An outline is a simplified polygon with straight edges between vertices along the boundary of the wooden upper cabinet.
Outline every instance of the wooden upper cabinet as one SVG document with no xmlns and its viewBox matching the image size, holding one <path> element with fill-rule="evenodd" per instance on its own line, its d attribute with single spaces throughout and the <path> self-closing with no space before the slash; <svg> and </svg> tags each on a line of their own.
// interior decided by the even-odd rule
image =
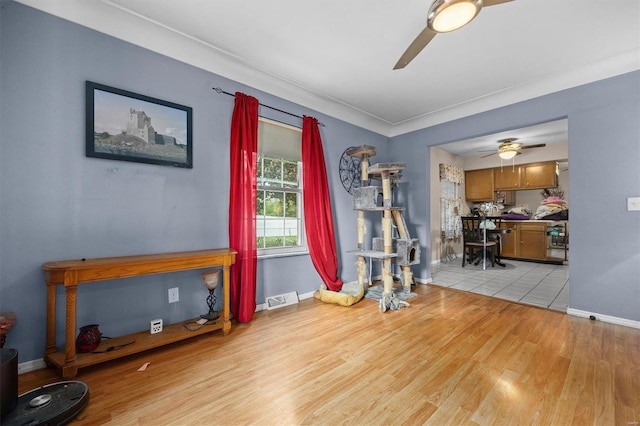
<svg viewBox="0 0 640 426">
<path fill-rule="evenodd" d="M 535 189 L 554 188 L 558 185 L 557 163 L 553 161 L 551 162 L 533 163 L 514 166 L 505 166 L 494 169 L 495 191 L 520 190 Z"/>
<path fill-rule="evenodd" d="M 471 170 L 465 172 L 465 197 L 467 201 L 492 201 L 494 196 L 494 169 L 481 169 L 479 170 Z"/>
<path fill-rule="evenodd" d="M 465 195 L 467 201 L 476 202 L 488 202 L 496 199 L 495 191 L 510 191 L 534 189 L 556 188 L 558 184 L 557 164 L 554 160 L 548 162 L 534 163 L 512 166 L 512 165 L 487 169 L 471 170 L 465 172 Z M 504 204 L 510 204 L 505 198 Z M 511 204 L 515 203 L 515 199 L 511 199 Z M 516 194 L 509 194 L 510 197 Z"/>
<path fill-rule="evenodd" d="M 521 189 L 521 184 L 520 186 L 521 179 L 520 175 L 521 171 L 521 166 L 503 166 L 505 167 L 496 168 L 494 169 L 495 189 L 496 191 L 515 190 Z"/>
<path fill-rule="evenodd" d="M 521 189 L 535 189 L 554 188 L 558 186 L 557 162 L 546 162 L 544 163 L 535 163 L 523 165 L 521 167 L 521 177 L 522 185 Z"/>
</svg>

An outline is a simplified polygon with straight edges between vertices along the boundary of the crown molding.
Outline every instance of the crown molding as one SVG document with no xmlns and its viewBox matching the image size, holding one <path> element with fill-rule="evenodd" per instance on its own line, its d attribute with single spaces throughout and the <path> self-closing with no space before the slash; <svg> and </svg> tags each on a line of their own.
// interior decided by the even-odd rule
<svg viewBox="0 0 640 426">
<path fill-rule="evenodd" d="M 401 122 L 393 123 L 387 136 L 392 137 L 439 124 L 531 99 L 563 90 L 630 72 L 640 69 L 640 49 L 635 49 L 614 57 L 563 73 L 552 75 L 517 86 L 512 87 L 478 98 L 474 99 L 437 111 L 412 118 Z"/>
<path fill-rule="evenodd" d="M 15 0 L 20 3 L 180 61 L 335 118 L 388 137 L 393 137 L 421 129 L 562 90 L 640 69 L 640 48 L 582 68 L 546 77 L 494 93 L 396 123 L 389 122 L 329 96 L 319 93 L 301 83 L 270 73 L 265 72 L 229 52 L 126 10 L 110 0 Z M 217 84 L 212 80 L 212 87 Z"/>
<path fill-rule="evenodd" d="M 301 84 L 257 69 L 253 66 L 228 52 L 150 20 L 134 14 L 108 1 L 100 0 L 58 0 L 54 2 L 47 0 L 15 0 L 18 2 L 55 16 L 194 66 L 300 105 L 383 135 L 388 135 L 391 124 L 387 122 L 327 96 L 322 96 Z M 213 80 L 212 87 L 218 85 Z"/>
</svg>

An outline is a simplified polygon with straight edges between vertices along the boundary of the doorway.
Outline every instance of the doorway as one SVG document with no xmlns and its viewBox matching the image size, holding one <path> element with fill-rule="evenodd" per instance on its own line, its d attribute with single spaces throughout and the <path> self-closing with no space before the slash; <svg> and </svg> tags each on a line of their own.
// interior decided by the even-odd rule
<svg viewBox="0 0 640 426">
<path fill-rule="evenodd" d="M 569 165 L 568 150 L 568 119 L 554 121 L 432 147 L 430 152 L 431 182 L 431 262 L 432 280 L 434 284 L 562 311 L 566 311 L 568 303 L 569 280 L 568 273 L 568 260 L 560 265 L 555 265 L 508 259 L 506 268 L 490 268 L 484 271 L 472 265 L 461 267 L 462 241 L 444 240 L 441 232 L 440 193 L 440 183 L 436 172 L 441 162 L 448 162 L 468 170 L 511 167 L 531 163 L 554 161 L 558 163 L 558 188 L 562 191 L 564 200 L 569 201 L 568 170 Z M 524 207 L 533 214 L 544 199 L 540 189 L 515 191 L 513 207 Z M 513 159 L 503 160 L 498 155 L 499 140 L 514 138 L 524 146 L 538 146 L 530 149 L 523 149 Z M 461 192 L 466 209 L 461 215 L 468 214 L 473 205 L 464 201 L 464 188 Z"/>
</svg>

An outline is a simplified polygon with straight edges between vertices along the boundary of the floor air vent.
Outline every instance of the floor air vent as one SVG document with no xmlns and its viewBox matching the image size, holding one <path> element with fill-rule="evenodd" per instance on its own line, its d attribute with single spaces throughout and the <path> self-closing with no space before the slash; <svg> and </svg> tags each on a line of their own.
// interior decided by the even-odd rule
<svg viewBox="0 0 640 426">
<path fill-rule="evenodd" d="M 283 294 L 269 297 L 266 298 L 266 306 L 268 310 L 276 309 L 282 307 L 298 303 L 298 297 L 296 292 L 292 292 Z"/>
</svg>

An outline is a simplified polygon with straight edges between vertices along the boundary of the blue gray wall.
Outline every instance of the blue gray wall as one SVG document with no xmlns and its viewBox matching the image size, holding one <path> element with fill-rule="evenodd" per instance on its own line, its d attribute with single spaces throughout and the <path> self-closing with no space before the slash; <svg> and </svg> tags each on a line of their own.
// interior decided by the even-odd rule
<svg viewBox="0 0 640 426">
<path fill-rule="evenodd" d="M 429 163 L 429 146 L 500 132 L 567 117 L 569 128 L 570 245 L 569 256 L 569 274 L 570 278 L 569 307 L 573 309 L 640 322 L 640 212 L 626 210 L 627 197 L 640 196 L 640 72 L 634 72 L 552 94 L 393 138 L 389 147 L 390 160 L 408 161 L 407 196 L 411 218 L 426 218 L 425 222 L 412 220 L 417 229 L 419 241 L 428 243 Z M 430 265 L 425 261 L 421 266 L 420 276 L 430 276 Z"/>
<path fill-rule="evenodd" d="M 640 73 L 629 74 L 389 139 L 224 78 L 12 2 L 2 2 L 0 38 L 0 311 L 13 310 L 19 321 L 8 336 L 7 346 L 18 348 L 21 362 L 42 358 L 45 342 L 45 288 L 41 266 L 46 261 L 214 248 L 228 246 L 228 142 L 233 99 L 210 90 L 217 85 L 230 92 L 241 91 L 257 97 L 262 103 L 296 113 L 315 116 L 327 126 L 321 127 L 334 213 L 341 277 L 346 281 L 356 280 L 354 258 L 344 253 L 356 246 L 355 220 L 350 197 L 342 188 L 337 171 L 338 159 L 346 147 L 367 144 L 379 148 L 375 161 L 407 161 L 407 166 L 396 202 L 406 208 L 409 231 L 422 242 L 422 264 L 414 269 L 417 278 L 429 278 L 429 146 L 567 117 L 569 121 L 571 236 L 570 265 L 570 307 L 640 322 L 640 213 L 625 211 L 627 196 L 640 196 Z M 194 115 L 194 169 L 181 169 L 84 157 L 84 80 L 89 80 L 193 107 Z M 105 335 L 116 335 L 145 329 L 153 317 L 171 323 L 195 316 L 206 311 L 206 292 L 196 271 L 86 284 L 78 291 L 78 324 L 99 323 Z M 294 290 L 301 294 L 315 291 L 321 282 L 307 255 L 263 260 L 258 263 L 257 303 L 264 303 L 264 297 Z M 261 108 L 261 115 L 295 125 L 300 121 Z M 179 285 L 180 303 L 168 305 L 167 288 Z M 59 326 L 58 344 L 65 339 Z"/>
<path fill-rule="evenodd" d="M 20 362 L 42 358 L 45 342 L 46 290 L 40 265 L 47 261 L 228 247 L 229 131 L 234 98 L 213 92 L 216 85 L 231 93 L 241 91 L 256 97 L 263 103 L 300 115 L 312 115 L 326 125 L 320 129 L 323 140 L 339 244 L 347 250 L 356 245 L 355 220 L 350 198 L 337 178 L 338 159 L 346 147 L 365 144 L 377 146 L 381 156 L 386 155 L 387 138 L 177 61 L 12 2 L 3 2 L 1 20 L 0 227 L 0 311 L 15 311 L 19 320 L 8 336 L 7 346 L 19 349 Z M 194 169 L 185 169 L 85 157 L 85 79 L 193 107 Z M 78 292 L 77 325 L 98 323 L 103 334 L 112 336 L 147 329 L 152 318 L 163 318 L 167 324 L 206 313 L 206 293 L 198 270 L 81 285 Z M 257 303 L 264 303 L 264 297 L 296 290 L 300 295 L 317 290 L 321 281 L 307 255 L 258 261 Z M 259 114 L 300 127 L 301 120 L 262 107 Z M 355 280 L 357 275 L 350 256 L 341 263 L 341 276 L 346 280 Z M 180 288 L 180 302 L 169 305 L 166 289 L 176 286 Z M 63 327 L 58 327 L 57 343 L 64 342 Z M 64 306 L 63 291 L 59 289 L 59 305 Z M 58 318 L 62 322 L 64 312 L 59 307 Z"/>
</svg>

